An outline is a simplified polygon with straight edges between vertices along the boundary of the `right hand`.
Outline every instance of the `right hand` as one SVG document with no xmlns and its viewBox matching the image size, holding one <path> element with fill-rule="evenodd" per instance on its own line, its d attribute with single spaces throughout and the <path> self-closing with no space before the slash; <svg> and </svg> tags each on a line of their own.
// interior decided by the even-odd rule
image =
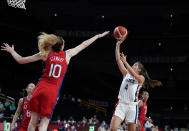
<svg viewBox="0 0 189 131">
<path fill-rule="evenodd" d="M 126 38 L 127 37 L 122 37 L 121 39 L 117 41 L 118 46 L 119 45 L 124 42 L 124 41 Z"/>
<path fill-rule="evenodd" d="M 127 56 L 123 54 L 123 51 L 120 55 L 120 58 L 122 62 L 127 62 L 126 56 L 127 58 Z"/>
<path fill-rule="evenodd" d="M 6 51 L 9 53 L 13 52 L 14 50 L 14 45 L 10 46 L 9 44 L 5 43 L 3 43 L 2 47 L 1 45 L 1 50 Z"/>
</svg>

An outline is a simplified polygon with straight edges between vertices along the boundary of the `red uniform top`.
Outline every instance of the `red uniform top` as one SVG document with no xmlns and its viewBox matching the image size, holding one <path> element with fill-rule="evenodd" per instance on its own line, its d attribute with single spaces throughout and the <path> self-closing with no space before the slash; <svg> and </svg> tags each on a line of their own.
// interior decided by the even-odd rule
<svg viewBox="0 0 189 131">
<path fill-rule="evenodd" d="M 50 52 L 48 57 L 45 63 L 45 68 L 44 68 L 42 77 L 39 81 L 39 83 L 43 82 L 54 85 L 55 86 L 57 86 L 57 90 L 58 89 L 66 72 L 67 67 L 66 56 L 65 58 L 66 53 L 63 51 L 62 51 L 58 53 L 54 52 Z"/>
<path fill-rule="evenodd" d="M 23 118 L 21 127 L 25 129 L 27 129 L 31 118 L 31 111 L 28 109 L 29 101 L 27 97 L 24 97 L 23 100 Z"/>
<path fill-rule="evenodd" d="M 43 70 L 43 74 L 38 83 L 32 95 L 32 97 L 30 101 L 30 110 L 34 112 L 36 112 L 40 114 L 40 116 L 50 117 L 50 119 L 52 115 L 57 101 L 58 100 L 60 91 L 64 76 L 65 76 L 67 70 L 66 53 L 63 51 L 59 51 L 61 52 L 50 52 L 47 59 L 45 63 L 45 67 Z"/>
<path fill-rule="evenodd" d="M 143 102 L 143 106 L 139 108 L 139 120 L 145 120 L 147 111 L 147 103 Z"/>
</svg>

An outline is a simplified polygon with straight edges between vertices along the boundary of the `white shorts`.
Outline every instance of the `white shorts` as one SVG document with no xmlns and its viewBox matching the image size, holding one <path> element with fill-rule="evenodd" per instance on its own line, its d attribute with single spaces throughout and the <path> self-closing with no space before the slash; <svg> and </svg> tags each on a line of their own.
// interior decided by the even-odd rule
<svg viewBox="0 0 189 131">
<path fill-rule="evenodd" d="M 123 122 L 124 118 L 126 122 L 127 123 L 132 123 L 137 124 L 138 109 L 138 105 L 137 104 L 129 103 L 122 103 L 118 102 L 116 105 L 116 106 L 113 116 L 117 116 L 121 118 Z"/>
</svg>

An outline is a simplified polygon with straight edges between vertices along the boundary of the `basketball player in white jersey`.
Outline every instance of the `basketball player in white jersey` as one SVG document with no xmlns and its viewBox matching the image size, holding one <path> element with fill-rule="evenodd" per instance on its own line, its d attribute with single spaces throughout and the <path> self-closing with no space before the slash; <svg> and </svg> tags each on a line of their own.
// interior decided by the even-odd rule
<svg viewBox="0 0 189 131">
<path fill-rule="evenodd" d="M 128 126 L 128 131 L 135 131 L 136 129 L 137 118 L 138 110 L 138 97 L 139 91 L 142 86 L 145 87 L 152 86 L 150 87 L 160 86 L 161 84 L 162 83 L 156 80 L 151 80 L 148 75 L 148 74 L 143 65 L 139 62 L 133 63 L 135 64 L 131 67 L 127 62 L 126 57 L 123 53 L 120 55 L 120 44 L 126 39 L 124 38 L 121 39 L 123 40 L 117 41 L 115 51 L 116 61 L 118 65 L 119 69 L 123 76 L 123 80 L 121 85 L 118 97 L 119 100 L 117 104 L 111 121 L 110 128 L 111 131 L 117 131 L 118 126 L 125 120 Z"/>
</svg>

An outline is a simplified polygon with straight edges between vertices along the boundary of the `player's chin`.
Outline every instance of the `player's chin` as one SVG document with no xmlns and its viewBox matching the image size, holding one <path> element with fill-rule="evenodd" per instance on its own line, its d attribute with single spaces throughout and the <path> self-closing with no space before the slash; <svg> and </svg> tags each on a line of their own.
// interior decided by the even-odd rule
<svg viewBox="0 0 189 131">
<path fill-rule="evenodd" d="M 32 91 L 28 91 L 28 94 L 32 94 Z"/>
</svg>

